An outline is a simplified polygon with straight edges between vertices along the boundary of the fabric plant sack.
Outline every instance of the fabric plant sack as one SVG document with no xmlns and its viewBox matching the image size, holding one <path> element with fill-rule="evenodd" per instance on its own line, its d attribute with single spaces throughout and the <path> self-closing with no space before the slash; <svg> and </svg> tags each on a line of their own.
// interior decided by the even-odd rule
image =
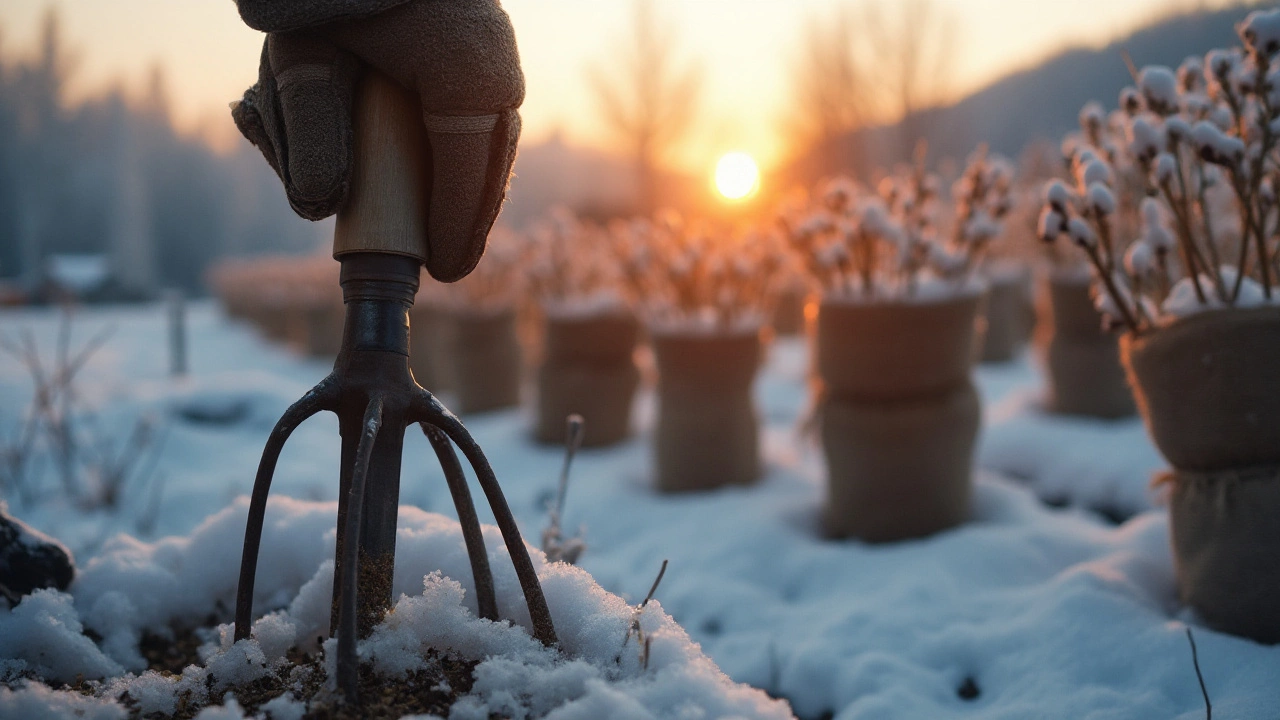
<svg viewBox="0 0 1280 720">
<path fill-rule="evenodd" d="M 461 413 L 476 413 L 518 406 L 520 399 L 521 369 L 521 354 L 516 332 L 516 319 L 514 309 L 488 313 L 453 312 L 449 317 L 452 357 L 451 365 L 456 385 L 457 404 Z"/>
<path fill-rule="evenodd" d="M 723 333 L 708 333 L 652 330 L 651 338 L 658 374 L 658 410 L 653 446 L 657 488 L 663 492 L 708 490 L 724 486 L 749 484 L 758 478 L 761 470 L 758 441 L 758 415 L 752 395 L 752 385 L 763 356 L 760 330 Z"/>
<path fill-rule="evenodd" d="M 416 381 L 424 388 L 434 393 L 455 389 L 457 383 L 453 365 L 453 349 L 456 344 L 450 314 L 437 305 L 425 301 L 420 296 L 417 303 L 410 308 L 410 367 Z"/>
<path fill-rule="evenodd" d="M 1119 357 L 1118 337 L 1104 330 L 1100 313 L 1095 309 L 1090 293 L 1090 280 L 1086 277 L 1062 273 L 1051 275 L 1047 284 L 1052 326 L 1046 350 L 1046 366 L 1049 377 L 1048 409 L 1054 413 L 1112 419 L 1132 416 L 1137 411 Z"/>
<path fill-rule="evenodd" d="M 1209 311 L 1184 318 L 1137 337 L 1127 335 L 1121 339 L 1123 358 L 1142 416 L 1154 443 L 1174 470 L 1163 478 L 1171 486 L 1170 521 L 1179 596 L 1215 629 L 1271 644 L 1280 642 L 1280 348 L 1280 307 Z"/>
<path fill-rule="evenodd" d="M 808 297 L 808 289 L 802 285 L 785 288 L 778 295 L 772 313 L 772 328 L 775 336 L 792 336 L 804 334 L 806 328 L 805 307 Z"/>
<path fill-rule="evenodd" d="M 576 413 L 584 418 L 582 445 L 587 447 L 611 445 L 625 439 L 629 433 L 632 401 L 639 382 L 639 372 L 633 359 L 638 333 L 638 323 L 630 313 L 620 311 L 587 315 L 571 315 L 548 313 L 545 326 L 544 360 L 537 373 L 537 404 L 534 436 L 539 442 L 561 444 L 565 442 L 565 424 L 567 416 Z"/>
<path fill-rule="evenodd" d="M 983 317 L 985 326 L 981 356 L 981 362 L 1007 362 L 1013 359 L 1017 353 L 1028 341 L 1035 322 L 1032 275 L 1028 265 L 1012 263 L 993 263 L 984 274 L 989 286 Z"/>
<path fill-rule="evenodd" d="M 935 301 L 853 302 L 826 298 L 818 309 L 816 366 L 822 383 L 821 434 L 828 472 L 824 525 L 828 535 L 880 542 L 927 536 L 963 522 L 968 518 L 972 457 L 980 422 L 980 401 L 970 376 L 978 340 L 975 330 L 983 295 L 977 292 Z"/>
<path fill-rule="evenodd" d="M 306 352 L 311 357 L 332 359 L 336 357 L 341 348 L 345 317 L 344 307 L 340 299 L 336 297 L 329 301 L 318 298 L 308 304 L 304 312 L 306 328 Z"/>
</svg>

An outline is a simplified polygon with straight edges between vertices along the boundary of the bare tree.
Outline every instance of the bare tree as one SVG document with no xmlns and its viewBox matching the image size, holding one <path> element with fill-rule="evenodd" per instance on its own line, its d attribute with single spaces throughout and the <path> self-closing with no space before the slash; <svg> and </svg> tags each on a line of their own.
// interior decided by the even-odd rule
<svg viewBox="0 0 1280 720">
<path fill-rule="evenodd" d="M 876 59 L 874 72 L 881 89 L 882 107 L 892 117 L 900 118 L 900 155 L 905 160 L 930 129 L 918 111 L 941 100 L 951 80 L 950 69 L 955 58 L 955 17 L 941 10 L 935 0 L 878 0 L 866 6 L 867 36 Z"/>
<path fill-rule="evenodd" d="M 603 118 L 634 161 L 638 181 L 640 210 L 652 214 L 658 203 L 658 170 L 673 146 L 681 140 L 690 129 L 696 116 L 702 76 L 700 66 L 677 60 L 677 38 L 671 24 L 658 16 L 653 0 L 635 0 L 634 20 L 629 33 L 618 45 L 620 58 L 599 64 L 589 69 L 588 78 L 597 97 Z M 617 68 L 611 75 L 602 71 L 604 67 Z"/>
<path fill-rule="evenodd" d="M 804 29 L 799 53 L 792 67 L 792 93 L 791 114 L 784 119 L 785 130 L 795 141 L 797 150 L 816 151 L 826 163 L 818 172 L 827 173 L 855 165 L 858 159 L 850 152 L 841 152 L 836 148 L 854 130 L 868 121 L 876 106 L 878 87 L 874 87 L 861 31 L 862 26 L 850 3 L 836 7 L 832 17 L 809 17 Z"/>
</svg>

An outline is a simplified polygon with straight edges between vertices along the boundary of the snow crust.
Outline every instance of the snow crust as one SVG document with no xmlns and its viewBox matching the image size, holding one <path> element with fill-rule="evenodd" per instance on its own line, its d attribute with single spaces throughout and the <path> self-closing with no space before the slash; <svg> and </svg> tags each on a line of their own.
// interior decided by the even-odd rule
<svg viewBox="0 0 1280 720">
<path fill-rule="evenodd" d="M 454 520 L 412 508 L 401 508 L 395 590 L 399 599 L 388 617 L 360 647 L 361 656 L 391 678 L 425 666 L 429 649 L 479 663 L 474 691 L 451 713 L 452 718 L 541 717 L 554 710 L 574 717 L 579 701 L 610 715 L 615 704 L 648 718 L 676 717 L 695 708 L 710 717 L 789 718 L 786 705 L 729 680 L 654 600 L 638 617 L 652 645 L 648 668 L 642 667 L 635 643 L 624 647 L 634 610 L 625 600 L 600 588 L 585 570 L 561 563 L 548 564 L 537 550 L 532 552 L 561 640 L 561 653 L 544 647 L 527 632 L 529 621 L 517 580 L 495 527 L 485 528 L 501 611 L 517 625 L 477 618 L 468 563 L 460 529 Z M 5 637 L 0 652 L 53 681 L 76 677 L 109 678 L 104 703 L 127 692 L 144 712 L 171 712 L 184 689 L 215 699 L 228 688 L 253 682 L 285 661 L 285 652 L 296 644 L 315 649 L 317 638 L 327 634 L 336 505 L 281 498 L 269 502 L 256 593 L 257 606 L 285 605 L 255 622 L 251 640 L 232 642 L 232 627 L 222 625 L 220 642 L 202 648 L 203 667 L 192 666 L 178 679 L 147 672 L 135 677 L 122 672 L 144 668 L 135 643 L 144 626 L 161 632 L 171 622 L 189 621 L 232 601 L 248 502 L 244 497 L 204 521 L 190 536 L 145 543 L 121 535 L 87 566 L 69 594 L 40 591 L 0 617 Z M 77 606 L 90 626 L 107 636 L 100 652 L 82 632 Z M 243 716 L 230 704 L 213 718 Z"/>
<path fill-rule="evenodd" d="M 560 634 L 578 655 L 546 667 L 529 645 L 527 669 L 486 663 L 472 703 L 499 703 L 502 684 L 537 673 L 540 688 L 582 688 L 582 695 L 551 718 L 698 717 L 697 709 L 664 705 L 665 693 L 709 687 L 711 670 L 693 658 L 691 639 L 729 677 L 789 700 L 802 719 L 830 713 L 845 718 L 1205 717 L 1184 628 L 1192 626 L 1216 716 L 1272 718 L 1280 679 L 1280 650 L 1210 631 L 1178 604 L 1165 513 L 1148 482 L 1163 465 L 1138 422 L 1064 422 L 1040 413 L 1034 401 L 1043 381 L 1033 356 L 974 371 L 988 417 L 978 447 L 978 465 L 1018 477 L 979 473 L 970 523 L 929 539 L 886 545 L 826 541 L 818 534 L 825 478 L 820 450 L 801 426 L 809 411 L 809 353 L 801 340 L 775 340 L 755 385 L 766 474 L 756 486 L 666 497 L 653 493 L 648 444 L 656 400 L 649 389 L 636 398 L 636 437 L 614 448 L 582 450 L 576 459 L 563 522 L 584 529 L 589 546 L 578 570 L 547 565 L 534 553 Z M 234 589 L 247 492 L 271 421 L 254 414 L 228 426 L 195 425 L 170 416 L 158 473 L 168 476 L 155 529 L 141 540 L 107 536 L 138 533 L 133 500 L 118 512 L 84 511 L 51 498 L 40 505 L 11 507 L 20 518 L 68 542 L 84 571 L 68 595 L 52 594 L 31 605 L 31 617 L 63 617 L 41 644 L 73 658 L 61 672 L 100 665 L 104 694 L 123 691 L 158 712 L 183 688 L 200 691 L 222 662 L 247 659 L 250 674 L 271 666 L 290 637 L 311 648 L 327 626 L 338 459 L 336 423 L 326 415 L 300 426 L 282 455 L 274 487 L 280 498 L 271 505 L 258 580 L 254 640 L 233 653 L 221 636 L 209 643 L 205 661 L 175 678 L 128 674 L 135 633 L 171 618 L 201 621 L 211 593 L 227 600 Z M 396 592 L 403 612 L 472 619 L 470 624 L 395 634 L 379 647 L 378 663 L 410 663 L 410 649 L 455 627 L 479 647 L 521 647 L 524 630 L 494 628 L 473 619 L 469 565 L 452 520 L 448 489 L 424 438 L 406 435 Z M 210 398 L 252 394 L 281 411 L 330 369 L 263 344 L 249 331 L 227 322 L 209 304 L 191 304 L 193 379 Z M 85 369 L 88 391 L 111 403 L 108 419 L 166 407 L 186 387 L 165 378 L 163 307 L 86 310 L 76 328 L 87 336 L 106 323 L 118 324 L 119 334 Z M 489 456 L 526 538 L 546 524 L 546 501 L 555 487 L 562 453 L 528 442 L 527 416 L 516 410 L 463 418 Z M 658 634 L 648 675 L 611 677 L 595 660 L 608 648 L 628 673 L 640 664 L 634 641 L 621 648 L 629 605 L 641 600 L 664 557 L 672 563 L 644 622 Z M 0 689 L 0 717 L 36 717 L 52 704 L 85 701 L 36 686 Z M 486 529 L 502 616 L 528 623 L 505 550 Z M 11 422 L 29 393 L 19 369 L 0 363 L 0 421 Z M 32 328 L 47 348 L 57 334 L 56 315 L 40 311 L 4 312 L 0 325 Z M 11 625 L 0 626 L 0 664 L 11 673 L 39 661 L 29 650 L 11 649 Z M 75 617 L 86 627 L 120 626 L 95 650 L 72 647 Z M 1091 510 L 1118 506 L 1137 513 L 1118 527 Z M 274 720 L 295 717 L 299 707 L 286 699 L 279 704 Z M 958 696 L 967 679 L 980 691 L 972 701 Z M 716 684 L 731 703 L 747 690 Z M 1048 508 L 1036 496 L 1059 501 L 1066 494 L 1068 508 Z M 88 711 L 121 718 L 108 704 Z M 1 622 L 16 622 L 17 611 L 0 611 Z"/>
</svg>

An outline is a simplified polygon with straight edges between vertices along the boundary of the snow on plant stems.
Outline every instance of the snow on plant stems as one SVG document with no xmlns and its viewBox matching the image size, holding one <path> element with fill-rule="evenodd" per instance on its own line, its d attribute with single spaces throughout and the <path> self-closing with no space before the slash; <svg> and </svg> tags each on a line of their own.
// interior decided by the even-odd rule
<svg viewBox="0 0 1280 720">
<path fill-rule="evenodd" d="M 516 233 L 497 227 L 490 234 L 484 258 L 464 279 L 449 284 L 424 283 L 425 295 L 444 308 L 467 313 L 488 313 L 507 310 L 515 306 L 526 286 L 524 269 L 529 252 Z"/>
<path fill-rule="evenodd" d="M 941 178 L 925 169 L 923 144 L 913 165 L 883 179 L 874 192 L 843 176 L 827 182 L 821 189 L 819 200 L 804 218 L 785 215 L 781 219 L 792 244 L 826 294 L 833 297 L 869 300 L 910 299 L 966 287 L 989 244 L 1002 233 L 1002 220 L 1011 207 L 1013 164 L 980 148 L 970 158 L 963 174 L 951 187 L 955 211 L 948 217 L 939 197 Z"/>
<path fill-rule="evenodd" d="M 1272 302 L 1278 267 L 1276 235 L 1280 227 L 1276 190 L 1280 177 L 1277 143 L 1280 138 L 1280 10 L 1251 12 L 1236 28 L 1244 46 L 1210 51 L 1204 58 L 1188 57 L 1177 70 L 1150 65 L 1134 75 L 1135 85 L 1121 92 L 1119 109 L 1107 115 L 1097 103 L 1088 103 L 1080 114 L 1081 130 L 1067 137 L 1062 148 L 1073 171 L 1073 183 L 1055 180 L 1046 185 L 1039 229 L 1042 239 L 1050 243 L 1064 235 L 1085 251 L 1097 279 L 1096 303 L 1111 324 L 1139 334 L 1178 317 L 1208 309 L 1252 307 Z"/>
<path fill-rule="evenodd" d="M 563 312 L 618 310 L 624 305 L 621 288 L 622 274 L 619 258 L 611 246 L 608 232 L 603 228 L 581 220 L 565 209 L 554 210 L 526 235 L 527 255 L 526 274 L 531 294 L 545 307 Z"/>
<path fill-rule="evenodd" d="M 701 328 L 720 331 L 761 324 L 768 315 L 781 272 L 788 260 L 785 244 L 776 234 L 753 230 L 733 234 L 698 222 L 686 222 L 676 214 L 667 212 L 654 219 L 638 219 L 613 227 L 615 245 L 622 258 L 625 283 L 649 321 L 664 326 Z"/>
</svg>

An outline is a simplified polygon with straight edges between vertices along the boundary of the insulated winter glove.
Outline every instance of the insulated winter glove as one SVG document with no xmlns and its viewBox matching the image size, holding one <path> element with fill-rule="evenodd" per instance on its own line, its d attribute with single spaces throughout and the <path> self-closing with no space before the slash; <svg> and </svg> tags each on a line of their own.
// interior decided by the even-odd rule
<svg viewBox="0 0 1280 720">
<path fill-rule="evenodd" d="M 468 275 L 483 254 L 487 237 L 504 197 L 520 131 L 518 108 L 524 97 L 524 83 L 511 21 L 496 0 L 236 0 L 242 18 L 251 27 L 268 33 L 261 56 L 259 80 L 232 109 L 238 129 L 261 151 L 283 181 L 291 206 L 301 216 L 315 221 L 336 213 L 347 197 L 352 165 L 354 88 L 364 66 L 376 68 L 419 96 L 431 151 L 432 181 L 428 223 L 427 269 L 435 279 L 449 283 Z"/>
</svg>

